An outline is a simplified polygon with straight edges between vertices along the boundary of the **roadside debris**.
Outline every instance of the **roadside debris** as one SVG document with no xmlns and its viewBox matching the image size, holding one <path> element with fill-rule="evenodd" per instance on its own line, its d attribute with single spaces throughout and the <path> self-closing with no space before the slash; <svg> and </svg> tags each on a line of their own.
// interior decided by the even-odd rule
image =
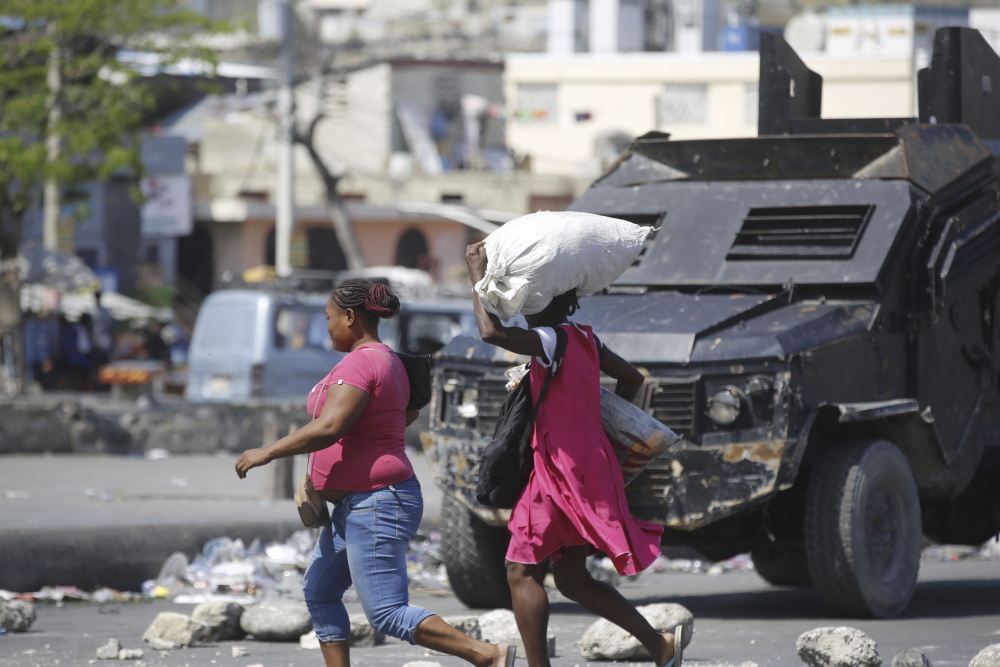
<svg viewBox="0 0 1000 667">
<path fill-rule="evenodd" d="M 841 626 L 837 627 L 821 627 L 806 632 L 799 636 L 796 642 L 797 653 L 804 663 L 810 667 L 879 667 L 882 663 L 877 650 L 876 642 L 863 632 L 855 628 Z"/>
<path fill-rule="evenodd" d="M 482 640 L 491 643 L 505 643 L 516 646 L 521 650 L 525 649 L 518 630 L 513 612 L 507 609 L 495 609 L 481 615 L 479 619 L 479 629 Z M 554 657 L 556 653 L 556 637 L 552 634 L 548 634 L 546 638 L 549 657 Z"/>
<path fill-rule="evenodd" d="M 1000 663 L 1000 644 L 993 644 L 986 647 L 975 656 L 970 663 L 968 667 L 997 667 Z"/>
<path fill-rule="evenodd" d="M 304 602 L 284 599 L 274 599 L 261 602 L 247 608 L 240 618 L 240 627 L 245 633 L 263 641 L 299 641 L 300 637 L 312 630 L 312 620 Z"/>
<path fill-rule="evenodd" d="M 6 600 L 0 597 L 0 632 L 27 632 L 36 619 L 35 605 L 31 602 L 26 600 Z"/>
<path fill-rule="evenodd" d="M 183 647 L 206 640 L 209 635 L 210 630 L 208 626 L 193 620 L 189 617 L 175 612 L 160 612 L 143 634 L 142 639 L 155 649 L 162 650 Z"/>
<path fill-rule="evenodd" d="M 386 640 L 386 635 L 374 629 L 368 622 L 364 614 L 351 614 L 349 618 L 351 626 L 351 647 L 370 647 L 384 644 Z"/>
<path fill-rule="evenodd" d="M 122 647 L 118 639 L 114 638 L 110 638 L 106 643 L 97 649 L 96 654 L 97 659 L 104 660 L 139 660 L 143 658 L 144 652 L 140 649 L 127 649 Z"/>
<path fill-rule="evenodd" d="M 651 659 L 649 653 L 636 638 L 618 626 L 604 619 L 599 619 L 584 632 L 580 644 L 580 650 L 583 657 L 588 660 L 619 660 L 626 661 Z M 694 616 L 686 607 L 675 603 L 656 603 L 637 607 L 637 611 L 659 632 L 669 632 L 679 625 L 683 625 L 683 645 L 687 646 L 694 635 Z"/>
<path fill-rule="evenodd" d="M 318 650 L 320 647 L 319 641 L 315 634 L 315 630 L 311 630 L 310 632 L 300 637 L 299 642 L 300 648 L 314 650 Z"/>
<path fill-rule="evenodd" d="M 927 657 L 919 648 L 911 648 L 902 650 L 895 655 L 891 663 L 891 667 L 932 667 L 931 663 Z"/>
<path fill-rule="evenodd" d="M 207 641 L 221 641 L 242 639 L 246 634 L 241 625 L 241 619 L 245 610 L 243 606 L 237 603 L 223 600 L 213 600 L 197 605 L 193 610 L 191 616 L 193 621 L 203 624 L 209 628 Z"/>
</svg>

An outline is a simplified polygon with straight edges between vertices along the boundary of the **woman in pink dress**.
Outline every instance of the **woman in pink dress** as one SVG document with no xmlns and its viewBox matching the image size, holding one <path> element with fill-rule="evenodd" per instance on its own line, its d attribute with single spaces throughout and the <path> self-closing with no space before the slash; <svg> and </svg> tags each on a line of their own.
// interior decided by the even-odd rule
<svg viewBox="0 0 1000 667">
<path fill-rule="evenodd" d="M 567 345 L 557 374 L 553 377 L 535 419 L 531 443 L 534 450 L 534 471 L 512 511 L 508 527 L 511 537 L 506 563 L 515 616 L 530 667 L 550 667 L 547 645 L 548 601 L 543 585 L 546 561 L 551 562 L 556 584 L 562 594 L 633 634 L 647 649 L 658 667 L 680 667 L 682 642 L 680 625 L 672 634 L 660 634 L 614 587 L 594 579 L 586 567 L 586 557 L 598 550 L 609 557 L 620 575 L 633 575 L 648 567 L 659 556 L 662 527 L 631 517 L 617 458 L 601 426 L 600 375 L 602 371 L 617 380 L 616 393 L 630 401 L 645 381 L 640 371 L 598 341 L 590 328 L 567 321 L 579 306 L 574 290 L 556 297 L 541 313 L 524 316 L 530 328 L 504 326 L 496 316 L 486 311 L 478 298 L 472 298 L 482 340 L 513 352 L 531 356 L 531 395 L 535 402 L 556 350 L 556 326 L 567 333 Z M 487 259 L 483 242 L 468 246 L 466 256 L 473 285 L 485 275 Z"/>
</svg>

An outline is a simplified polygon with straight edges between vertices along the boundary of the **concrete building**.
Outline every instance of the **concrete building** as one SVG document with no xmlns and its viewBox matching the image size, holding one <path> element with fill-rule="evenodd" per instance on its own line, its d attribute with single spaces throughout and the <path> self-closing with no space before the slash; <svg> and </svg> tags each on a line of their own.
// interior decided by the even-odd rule
<svg viewBox="0 0 1000 667">
<path fill-rule="evenodd" d="M 298 5 L 300 15 L 306 17 L 315 28 L 319 40 L 331 45 L 420 40 L 450 40 L 457 37 L 472 42 L 471 46 L 502 51 L 511 50 L 541 50 L 544 46 L 546 23 L 546 0 L 478 0 L 474 2 L 442 2 L 438 0 L 302 0 Z M 260 0 L 264 4 L 274 0 Z"/>
<path fill-rule="evenodd" d="M 63 205 L 58 223 L 59 251 L 77 255 L 98 274 L 106 291 L 132 292 L 136 290 L 153 289 L 174 284 L 178 239 L 192 232 L 190 177 L 185 173 L 184 142 L 176 137 L 148 136 L 143 141 L 141 156 L 146 173 L 140 184 L 146 200 L 142 207 L 134 200 L 129 179 L 118 177 L 68 188 L 63 194 Z M 40 240 L 42 236 L 41 210 L 29 212 L 25 219 L 24 240 Z"/>
<path fill-rule="evenodd" d="M 657 53 L 579 54 L 567 56 L 540 54 L 512 54 L 506 59 L 505 84 L 508 108 L 507 143 L 517 153 L 529 156 L 534 172 L 540 174 L 570 174 L 581 178 L 596 177 L 616 153 L 607 146 L 623 147 L 625 140 L 655 130 L 669 133 L 674 139 L 696 139 L 756 136 L 757 120 L 759 61 L 756 53 L 718 52 L 695 54 Z M 806 64 L 823 77 L 823 117 L 915 116 L 916 90 L 912 57 L 833 57 L 819 55 L 805 58 Z"/>
<path fill-rule="evenodd" d="M 337 79 L 304 83 L 296 88 L 296 120 L 304 133 L 315 120 L 314 147 L 331 173 L 340 176 L 337 191 L 347 202 L 355 233 L 367 265 L 396 264 L 427 269 L 439 281 L 453 280 L 464 271 L 464 246 L 508 219 L 540 208 L 563 208 L 586 183 L 561 175 L 534 176 L 506 148 L 502 64 L 486 62 L 435 62 L 396 60 L 345 73 Z M 188 171 L 194 178 L 195 233 L 184 248 L 185 254 L 200 253 L 198 273 L 210 275 L 209 284 L 225 275 L 239 276 L 245 269 L 274 262 L 274 206 L 277 179 L 276 132 L 271 93 L 208 98 L 165 126 L 166 133 L 185 137 L 189 147 Z M 327 213 L 325 184 L 304 147 L 295 150 L 295 225 L 292 242 L 292 264 L 301 268 L 343 269 L 347 267 Z"/>
</svg>

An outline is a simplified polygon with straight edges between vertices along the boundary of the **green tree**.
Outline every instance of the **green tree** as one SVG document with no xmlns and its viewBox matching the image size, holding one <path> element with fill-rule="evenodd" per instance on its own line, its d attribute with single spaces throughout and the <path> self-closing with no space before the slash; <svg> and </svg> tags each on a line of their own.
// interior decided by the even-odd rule
<svg viewBox="0 0 1000 667">
<path fill-rule="evenodd" d="M 123 49 L 141 52 L 166 65 L 187 57 L 201 59 L 211 68 L 215 61 L 214 52 L 199 44 L 199 37 L 226 29 L 180 7 L 176 0 L 0 0 L 0 225 L 0 393 L 21 391 L 24 368 L 20 339 L 19 279 L 15 264 L 25 213 L 43 203 L 49 209 L 48 218 L 59 210 L 61 187 L 126 174 L 137 179 L 141 174 L 138 137 L 157 100 L 153 84 L 117 57 Z M 49 224 L 45 245 L 55 244 Z"/>
</svg>

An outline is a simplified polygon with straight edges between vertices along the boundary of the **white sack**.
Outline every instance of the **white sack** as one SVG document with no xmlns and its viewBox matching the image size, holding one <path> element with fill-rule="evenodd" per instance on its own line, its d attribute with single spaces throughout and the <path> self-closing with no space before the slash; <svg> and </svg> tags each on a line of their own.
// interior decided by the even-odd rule
<svg viewBox="0 0 1000 667">
<path fill-rule="evenodd" d="M 519 313 L 534 314 L 544 309 L 552 298 L 575 288 L 580 295 L 590 294 L 605 288 L 623 273 L 639 255 L 651 228 L 614 218 L 576 211 L 555 212 L 541 211 L 511 220 L 485 238 L 485 244 L 488 263 L 484 277 L 474 287 L 485 308 L 505 321 Z"/>
</svg>

